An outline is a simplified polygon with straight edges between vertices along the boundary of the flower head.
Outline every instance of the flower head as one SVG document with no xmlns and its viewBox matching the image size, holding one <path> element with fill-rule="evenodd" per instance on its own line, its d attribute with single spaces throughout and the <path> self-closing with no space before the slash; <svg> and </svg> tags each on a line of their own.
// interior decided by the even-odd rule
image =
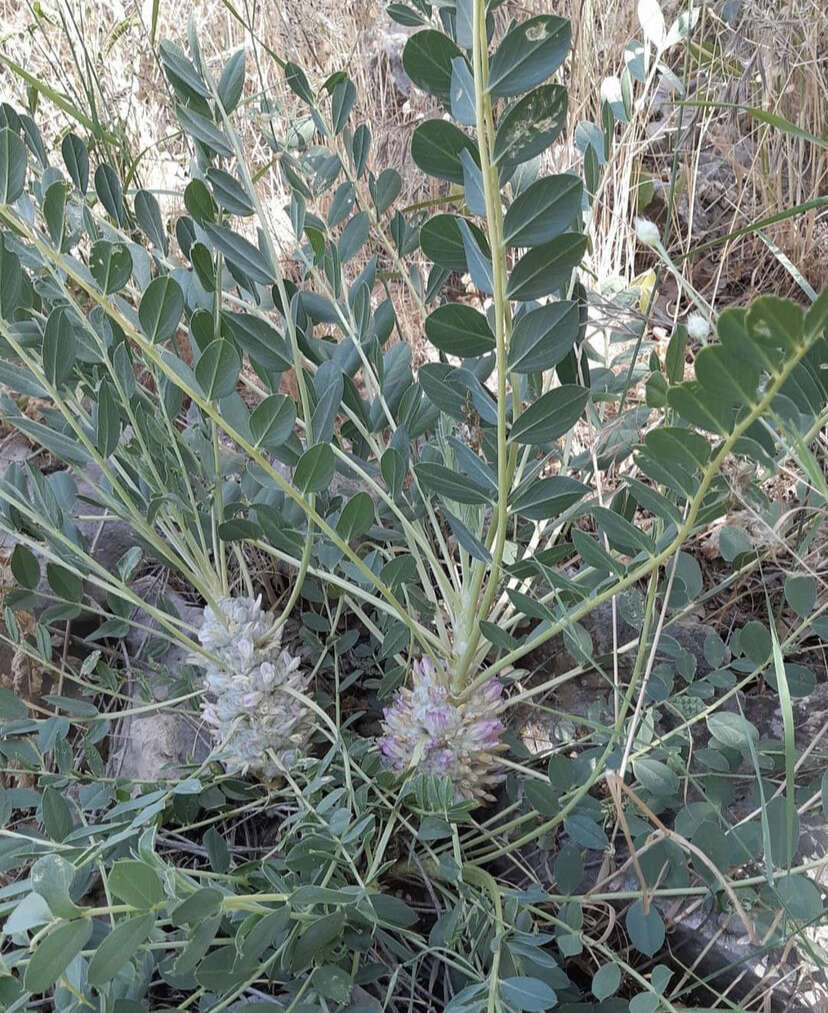
<svg viewBox="0 0 828 1013">
<path fill-rule="evenodd" d="M 264 781 L 276 780 L 303 756 L 313 730 L 312 712 L 297 695 L 305 692 L 309 679 L 300 667 L 300 659 L 281 647 L 281 630 L 274 630 L 272 617 L 261 608 L 261 599 L 225 598 L 216 603 L 216 610 L 209 606 L 204 609 L 199 641 L 214 657 L 205 664 L 203 656 L 194 656 L 193 661 L 204 667 L 204 682 L 210 698 L 203 708 L 202 718 L 213 727 L 215 738 L 222 743 L 222 759 L 228 772 L 250 773 Z"/>
<path fill-rule="evenodd" d="M 449 778 L 454 784 L 456 800 L 476 799 L 480 801 L 493 799 L 490 789 L 505 779 L 497 756 L 507 748 L 500 740 L 505 727 L 499 717 L 503 707 L 502 687 L 498 679 L 490 680 L 459 704 L 451 699 L 449 672 L 426 656 L 414 662 L 411 688 L 404 687 L 398 690 L 391 706 L 384 710 L 383 735 L 377 744 L 388 765 L 400 774 L 413 766 L 420 772 Z"/>
</svg>

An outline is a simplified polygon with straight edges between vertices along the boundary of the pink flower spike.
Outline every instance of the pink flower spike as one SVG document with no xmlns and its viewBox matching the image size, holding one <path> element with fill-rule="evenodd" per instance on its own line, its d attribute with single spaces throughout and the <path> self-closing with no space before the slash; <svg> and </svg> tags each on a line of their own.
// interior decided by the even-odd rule
<svg viewBox="0 0 828 1013">
<path fill-rule="evenodd" d="M 490 789 L 506 777 L 496 756 L 505 748 L 500 741 L 504 728 L 499 716 L 505 703 L 501 682 L 494 678 L 474 692 L 459 706 L 450 699 L 450 674 L 443 665 L 437 666 L 430 658 L 422 657 L 413 662 L 411 688 L 402 687 L 396 693 L 392 704 L 384 710 L 383 735 L 376 744 L 391 768 L 399 773 L 406 770 L 416 761 L 417 772 L 450 778 L 454 786 L 456 800 L 492 801 Z"/>
</svg>

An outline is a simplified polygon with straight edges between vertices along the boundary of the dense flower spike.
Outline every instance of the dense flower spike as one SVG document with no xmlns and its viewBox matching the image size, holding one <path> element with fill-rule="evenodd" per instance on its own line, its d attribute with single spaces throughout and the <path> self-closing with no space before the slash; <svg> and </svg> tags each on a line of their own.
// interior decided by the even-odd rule
<svg viewBox="0 0 828 1013">
<path fill-rule="evenodd" d="M 504 703 L 500 681 L 493 678 L 459 705 L 450 699 L 450 676 L 446 669 L 426 657 L 414 662 L 412 688 L 403 687 L 397 692 L 393 704 L 384 711 L 383 734 L 378 743 L 381 752 L 393 770 L 402 772 L 412 767 L 419 772 L 451 778 L 457 800 L 492 801 L 490 789 L 505 779 L 497 757 L 506 747 L 500 740 L 505 727 L 499 717 Z"/>
<path fill-rule="evenodd" d="M 313 729 L 312 713 L 306 705 L 285 689 L 304 694 L 309 678 L 300 668 L 300 659 L 281 647 L 281 630 L 274 631 L 272 617 L 261 608 L 261 598 L 226 598 L 218 601 L 219 616 L 210 606 L 204 609 L 199 641 L 216 659 L 205 664 L 203 657 L 193 659 L 205 669 L 205 685 L 210 698 L 203 711 L 204 718 L 213 727 L 216 739 L 222 743 L 222 758 L 228 772 L 249 773 L 264 781 L 276 780 L 303 755 Z"/>
</svg>

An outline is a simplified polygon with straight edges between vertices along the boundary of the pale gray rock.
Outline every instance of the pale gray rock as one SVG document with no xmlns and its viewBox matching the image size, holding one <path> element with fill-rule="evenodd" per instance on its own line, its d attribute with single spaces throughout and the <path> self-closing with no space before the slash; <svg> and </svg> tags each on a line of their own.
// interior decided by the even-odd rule
<svg viewBox="0 0 828 1013">
<path fill-rule="evenodd" d="M 188 765 L 201 763 L 209 756 L 210 746 L 209 739 L 198 721 L 183 712 L 172 710 L 161 710 L 124 719 L 112 739 L 108 776 L 126 779 L 130 782 L 154 782 L 160 779 L 178 778 L 184 774 Z"/>
</svg>

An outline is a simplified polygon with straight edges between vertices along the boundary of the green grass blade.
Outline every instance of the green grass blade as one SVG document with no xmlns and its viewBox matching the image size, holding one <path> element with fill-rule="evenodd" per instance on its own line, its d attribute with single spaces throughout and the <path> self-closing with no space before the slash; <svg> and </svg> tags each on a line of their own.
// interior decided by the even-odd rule
<svg viewBox="0 0 828 1013">
<path fill-rule="evenodd" d="M 681 104 L 704 108 L 718 108 L 731 109 L 743 112 L 758 120 L 783 132 L 807 141 L 828 150 L 828 140 L 819 137 L 807 131 L 781 116 L 756 107 L 738 104 L 701 100 L 687 100 Z"/>
<path fill-rule="evenodd" d="M 152 44 L 154 45 L 156 36 L 159 14 L 160 0 L 153 0 L 151 15 L 150 32 L 150 39 Z"/>
<path fill-rule="evenodd" d="M 790 427 L 789 433 L 794 444 L 792 451 L 802 470 L 806 475 L 814 489 L 824 502 L 828 502 L 828 486 L 820 463 L 802 438 L 801 434 Z"/>
<path fill-rule="evenodd" d="M 760 807 L 759 813 L 761 829 L 765 871 L 766 878 L 769 886 L 773 888 L 774 880 L 774 866 L 769 825 L 766 808 L 767 804 L 765 795 L 764 784 L 755 743 L 752 737 L 748 735 L 747 740 L 748 748 L 757 783 Z M 740 714 L 745 717 L 737 695 L 736 701 Z"/>
<path fill-rule="evenodd" d="M 286 61 L 260 38 L 254 33 L 252 23 L 248 23 L 229 0 L 222 0 L 222 3 L 225 8 L 250 34 L 254 42 L 262 47 L 276 64 L 283 70 L 286 65 Z"/>
<path fill-rule="evenodd" d="M 769 226 L 814 209 L 828 206 L 828 196 L 821 196 L 778 213 L 759 220 L 745 227 L 730 232 L 692 248 L 676 259 L 685 260 L 722 244 L 749 234 L 756 232 Z"/>
<path fill-rule="evenodd" d="M 759 238 L 770 250 L 777 260 L 793 279 L 806 296 L 813 301 L 817 299 L 817 293 L 800 271 L 780 248 L 767 236 L 761 230 L 757 230 L 757 234 Z"/>
<path fill-rule="evenodd" d="M 775 626 L 773 614 L 768 600 L 769 627 L 772 643 L 772 654 L 783 722 L 785 759 L 785 783 L 786 845 L 787 849 L 786 867 L 790 868 L 793 863 L 793 831 L 795 815 L 795 761 L 796 751 L 794 729 L 794 719 L 791 698 L 784 665 L 784 661 Z"/>
<path fill-rule="evenodd" d="M 40 93 L 65 113 L 92 133 L 99 133 L 93 121 L 72 103 L 65 94 L 51 87 L 39 78 L 27 71 L 21 66 L 4 54 L 0 53 L 0 61 L 4 64 L 18 77 L 31 87 Z"/>
</svg>

